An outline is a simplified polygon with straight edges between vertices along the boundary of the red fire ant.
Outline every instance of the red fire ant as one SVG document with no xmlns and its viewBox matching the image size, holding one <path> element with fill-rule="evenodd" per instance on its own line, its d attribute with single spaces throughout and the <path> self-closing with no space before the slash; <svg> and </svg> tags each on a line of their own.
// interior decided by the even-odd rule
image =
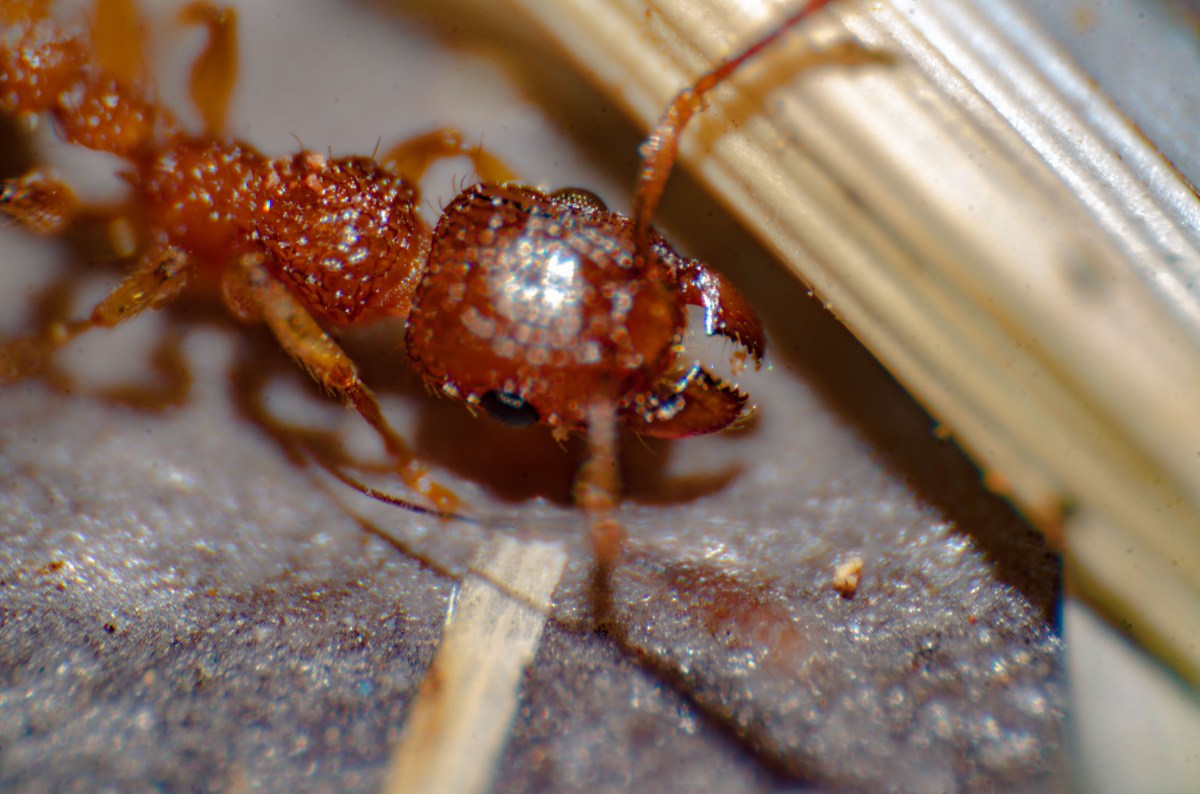
<svg viewBox="0 0 1200 794">
<path fill-rule="evenodd" d="M 410 508 L 454 516 L 460 510 L 454 494 L 432 481 L 385 418 L 354 364 L 324 329 L 365 324 L 387 317 L 405 317 L 408 356 L 428 386 L 508 424 L 547 423 L 557 436 L 585 432 L 589 455 L 576 481 L 576 499 L 589 515 L 598 562 L 603 570 L 618 557 L 623 534 L 611 514 L 619 489 L 615 452 L 619 424 L 646 435 L 674 438 L 720 431 L 742 417 L 748 397 L 680 355 L 687 304 L 703 308 L 706 333 L 728 336 L 758 361 L 764 352 L 764 333 L 749 303 L 718 273 L 680 255 L 649 225 L 673 164 L 680 135 L 706 94 L 789 27 L 829 2 L 814 0 L 745 51 L 725 61 L 676 98 L 644 145 L 632 219 L 610 211 L 589 191 L 571 188 L 549 193 L 518 183 L 504 166 L 452 130 L 439 130 L 399 144 L 380 157 L 328 157 L 308 151 L 275 160 L 222 133 L 236 62 L 233 13 L 204 2 L 187 7 L 186 18 L 206 25 L 211 41 L 193 70 L 192 97 L 205 122 L 203 133 L 189 133 L 113 55 L 126 31 L 95 27 L 90 38 L 64 31 L 49 17 L 48 0 L 0 0 L 0 110 L 12 115 L 49 114 L 65 141 L 122 157 L 140 216 L 140 252 L 138 264 L 84 320 L 53 324 L 42 333 L 0 346 L 0 379 L 24 377 L 55 349 L 90 329 L 111 327 L 174 299 L 189 282 L 205 278 L 217 284 L 226 306 L 239 320 L 264 322 L 287 352 L 318 382 L 352 406 L 381 436 L 406 486 L 433 508 L 380 494 L 343 477 L 364 492 Z M 0 184 L 0 207 L 34 231 L 54 234 L 66 225 L 77 205 L 68 186 L 37 170 Z M 446 206 L 432 231 L 420 216 L 417 181 L 433 161 L 468 156 L 481 179 Z"/>
</svg>

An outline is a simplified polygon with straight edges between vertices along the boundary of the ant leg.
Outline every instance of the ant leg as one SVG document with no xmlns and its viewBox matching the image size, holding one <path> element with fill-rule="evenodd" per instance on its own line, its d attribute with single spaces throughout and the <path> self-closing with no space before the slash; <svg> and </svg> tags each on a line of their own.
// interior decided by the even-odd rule
<svg viewBox="0 0 1200 794">
<path fill-rule="evenodd" d="M 620 559 L 626 537 L 626 532 L 612 513 L 619 499 L 620 482 L 617 457 L 617 416 L 616 401 L 605 395 L 594 399 L 588 410 L 587 440 L 588 446 L 587 457 L 580 471 L 574 487 L 575 502 L 583 508 L 587 516 L 596 565 L 593 587 L 595 617 L 599 628 L 607 629 L 612 622 L 611 581 L 612 572 Z"/>
<path fill-rule="evenodd" d="M 440 128 L 404 141 L 389 149 L 379 161 L 386 169 L 415 183 L 419 181 L 430 166 L 438 160 L 462 156 L 470 159 L 481 182 L 497 184 L 518 181 L 515 175 L 502 161 L 485 151 L 480 144 L 466 144 L 461 132 L 450 128 Z"/>
<path fill-rule="evenodd" d="M 53 235 L 61 231 L 74 214 L 78 202 L 71 188 L 63 182 L 49 177 L 43 172 L 36 170 L 15 179 L 0 181 L 0 210 L 11 216 L 31 231 L 38 234 Z"/>
<path fill-rule="evenodd" d="M 642 163 L 639 172 L 634 200 L 635 244 L 639 252 L 646 251 L 651 242 L 649 237 L 650 223 L 656 211 L 675 160 L 682 131 L 692 116 L 703 108 L 706 95 L 723 82 L 736 70 L 794 25 L 828 4 L 832 0 L 810 0 L 809 3 L 738 54 L 723 61 L 676 96 L 640 149 Z"/>
<path fill-rule="evenodd" d="M 202 1 L 186 5 L 179 14 L 179 21 L 185 24 L 202 25 L 207 28 L 208 42 L 193 66 L 190 74 L 189 89 L 192 100 L 204 120 L 206 135 L 217 136 L 224 132 L 229 103 L 237 77 L 238 57 L 236 13 L 233 9 Z M 91 33 L 91 43 L 96 62 L 113 77 L 128 85 L 135 85 L 144 75 L 144 25 L 133 0 L 95 0 Z"/>
<path fill-rule="evenodd" d="M 284 349 L 321 385 L 342 397 L 379 435 L 389 454 L 399 465 L 398 471 L 407 487 L 427 499 L 442 514 L 455 514 L 459 501 L 452 492 L 433 481 L 418 464 L 407 445 L 386 421 L 373 394 L 362 381 L 353 362 L 323 329 L 287 287 L 269 274 L 260 254 L 248 254 L 226 269 L 222 284 L 225 301 L 236 316 L 246 320 L 261 320 L 265 323 Z"/>
<path fill-rule="evenodd" d="M 122 280 L 93 310 L 88 319 L 66 323 L 54 322 L 39 335 L 15 340 L 0 346 L 0 381 L 12 381 L 35 371 L 45 356 L 83 333 L 98 328 L 111 328 L 131 319 L 147 309 L 160 307 L 174 298 L 185 285 L 188 273 L 188 258 L 182 250 L 164 243 L 156 246 L 145 254 L 136 269 Z"/>
<path fill-rule="evenodd" d="M 191 98 L 204 120 L 206 134 L 216 138 L 224 133 L 230 100 L 236 82 L 238 67 L 237 21 L 236 10 L 209 2 L 194 2 L 182 9 L 179 19 L 184 23 L 204 25 L 208 31 L 208 43 L 194 64 L 190 73 L 189 88 Z"/>
<path fill-rule="evenodd" d="M 126 85 L 136 84 L 145 74 L 146 64 L 144 54 L 144 24 L 133 0 L 95 0 L 92 12 L 90 40 L 95 62 L 105 71 Z"/>
</svg>

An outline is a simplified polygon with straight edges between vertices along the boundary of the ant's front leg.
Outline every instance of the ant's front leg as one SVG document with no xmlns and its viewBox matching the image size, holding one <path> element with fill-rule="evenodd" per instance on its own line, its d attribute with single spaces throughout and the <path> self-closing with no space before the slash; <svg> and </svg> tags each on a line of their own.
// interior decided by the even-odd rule
<svg viewBox="0 0 1200 794">
<path fill-rule="evenodd" d="M 409 447 L 387 422 L 373 394 L 362 381 L 352 360 L 321 327 L 311 314 L 283 283 L 272 277 L 265 266 L 263 254 L 244 254 L 224 271 L 222 286 L 225 302 L 233 313 L 243 320 L 264 322 L 284 349 L 322 386 L 341 397 L 362 416 L 379 435 L 391 457 L 397 462 L 399 472 L 406 486 L 429 501 L 441 515 L 455 515 L 460 501 L 451 491 L 433 481 L 417 463 Z M 336 476 L 370 495 L 374 493 L 352 481 L 339 472 L 333 472 Z"/>
<path fill-rule="evenodd" d="M 586 437 L 588 446 L 586 459 L 578 474 L 574 487 L 574 501 L 584 510 L 587 517 L 596 566 L 593 583 L 593 610 L 597 628 L 608 631 L 613 630 L 612 575 L 622 555 L 627 536 L 625 530 L 613 513 L 619 500 L 620 480 L 617 455 L 618 433 L 617 401 L 603 394 L 596 394 L 588 408 Z"/>
</svg>

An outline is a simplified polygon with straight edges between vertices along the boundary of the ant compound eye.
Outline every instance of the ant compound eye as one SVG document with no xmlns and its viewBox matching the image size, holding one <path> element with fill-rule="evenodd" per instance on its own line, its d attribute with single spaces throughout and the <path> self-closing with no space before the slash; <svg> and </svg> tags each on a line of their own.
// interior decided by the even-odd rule
<svg viewBox="0 0 1200 794">
<path fill-rule="evenodd" d="M 530 404 L 517 395 L 506 392 L 493 390 L 484 394 L 480 400 L 480 404 L 492 419 L 505 425 L 513 427 L 524 427 L 537 423 L 540 417 L 537 410 Z"/>
<path fill-rule="evenodd" d="M 551 194 L 551 198 L 560 205 L 574 210 L 592 212 L 600 212 L 608 210 L 605 202 L 596 194 L 591 191 L 581 188 L 570 187 L 557 190 Z"/>
</svg>

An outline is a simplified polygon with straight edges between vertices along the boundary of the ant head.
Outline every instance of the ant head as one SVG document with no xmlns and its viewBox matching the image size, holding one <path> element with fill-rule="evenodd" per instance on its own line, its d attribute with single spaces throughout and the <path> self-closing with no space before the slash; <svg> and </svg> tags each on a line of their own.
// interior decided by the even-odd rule
<svg viewBox="0 0 1200 794">
<path fill-rule="evenodd" d="M 584 429 L 589 405 L 600 390 L 626 399 L 649 389 L 672 363 L 685 320 L 683 301 L 668 264 L 657 254 L 644 263 L 635 256 L 631 221 L 607 210 L 594 194 L 574 188 L 548 195 L 524 186 L 480 184 L 466 189 L 445 210 L 434 233 L 428 267 L 416 292 L 407 332 L 408 350 L 425 381 L 449 396 L 480 406 L 492 417 L 509 425 L 541 422 L 569 430 Z"/>
</svg>

